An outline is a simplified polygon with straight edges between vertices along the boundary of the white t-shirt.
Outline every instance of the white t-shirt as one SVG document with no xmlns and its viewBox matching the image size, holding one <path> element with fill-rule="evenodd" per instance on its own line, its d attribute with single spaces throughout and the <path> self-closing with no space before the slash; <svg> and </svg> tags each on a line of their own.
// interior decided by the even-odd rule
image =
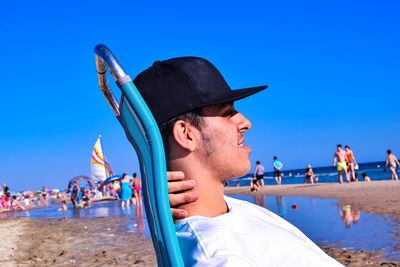
<svg viewBox="0 0 400 267">
<path fill-rule="evenodd" d="M 276 267 L 283 266 L 309 267 L 338 266 L 343 266 L 326 254 L 297 228 L 272 212 L 248 202 L 235 199 L 225 196 L 225 200 L 229 208 L 229 212 L 214 218 L 198 216 L 193 216 L 176 222 L 175 227 L 185 266 L 238 266 L 242 267 L 249 266 L 272 266 Z"/>
</svg>

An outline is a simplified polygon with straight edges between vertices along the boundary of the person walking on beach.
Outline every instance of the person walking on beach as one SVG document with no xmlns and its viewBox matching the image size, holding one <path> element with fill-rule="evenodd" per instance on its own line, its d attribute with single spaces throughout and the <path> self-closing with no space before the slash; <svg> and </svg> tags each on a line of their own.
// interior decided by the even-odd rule
<svg viewBox="0 0 400 267">
<path fill-rule="evenodd" d="M 357 181 L 357 178 L 355 174 L 355 169 L 357 164 L 353 153 L 349 146 L 350 145 L 345 145 L 346 159 L 348 169 L 349 177 L 351 181 Z"/>
<path fill-rule="evenodd" d="M 217 69 L 207 60 L 196 57 L 181 57 L 162 61 L 157 61 L 134 79 L 134 83 L 150 109 L 157 123 L 163 140 L 169 181 L 193 180 L 198 197 L 197 201 L 176 206 L 172 202 L 171 206 L 186 211 L 189 217 L 175 222 L 175 228 L 185 266 L 340 266 L 340 264 L 326 254 L 298 229 L 272 212 L 245 201 L 235 199 L 224 195 L 224 182 L 246 175 L 251 167 L 249 156 L 251 149 L 245 145 L 245 134 L 252 126 L 250 121 L 235 108 L 234 102 L 263 90 L 267 86 L 262 86 L 232 91 Z M 269 251 L 266 258 L 264 251 Z"/>
<path fill-rule="evenodd" d="M 256 163 L 256 166 L 254 174 L 254 178 L 256 178 L 257 183 L 263 187 L 264 187 L 264 173 L 265 171 L 263 165 L 260 164 L 262 163 L 258 160 Z"/>
<path fill-rule="evenodd" d="M 120 182 L 120 193 L 121 207 L 122 209 L 129 208 L 130 208 L 130 201 L 132 194 L 132 190 L 130 186 L 130 180 L 129 176 L 125 173 L 124 173 Z"/>
<path fill-rule="evenodd" d="M 314 184 L 314 175 L 312 167 L 310 164 L 308 164 L 306 169 L 305 176 L 305 183 L 309 183 Z"/>
<path fill-rule="evenodd" d="M 277 156 L 274 156 L 273 158 L 274 176 L 275 180 L 277 183 L 277 185 L 281 185 L 283 175 L 281 171 L 283 167 L 282 161 L 281 163 L 280 159 L 279 161 Z"/>
<path fill-rule="evenodd" d="M 394 180 L 398 180 L 398 177 L 396 171 L 396 167 L 399 167 L 400 169 L 400 164 L 398 160 L 394 154 L 392 153 L 391 149 L 388 149 L 387 152 L 388 155 L 386 160 L 385 167 L 384 171 L 386 171 L 386 167 L 387 169 L 388 165 L 391 172 L 391 179 Z"/>
<path fill-rule="evenodd" d="M 338 172 L 338 181 L 341 185 L 343 183 L 342 176 L 342 172 L 344 172 L 346 177 L 346 181 L 349 183 L 350 181 L 348 172 L 347 168 L 346 155 L 345 151 L 342 150 L 342 145 L 339 144 L 338 143 L 336 152 L 334 153 L 333 160 L 333 166 L 335 166 Z"/>
</svg>

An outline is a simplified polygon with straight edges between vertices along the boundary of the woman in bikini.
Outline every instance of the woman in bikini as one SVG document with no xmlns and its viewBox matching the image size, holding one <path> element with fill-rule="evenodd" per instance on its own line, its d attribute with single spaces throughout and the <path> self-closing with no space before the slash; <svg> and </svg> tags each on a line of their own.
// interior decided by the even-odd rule
<svg viewBox="0 0 400 267">
<path fill-rule="evenodd" d="M 388 167 L 388 165 L 391 172 L 391 179 L 394 180 L 398 180 L 398 177 L 396 171 L 396 167 L 400 167 L 400 164 L 398 160 L 394 154 L 392 153 L 391 149 L 388 149 L 387 152 L 388 155 L 386 160 L 385 169 L 384 171 L 386 171 L 386 167 Z"/>
<path fill-rule="evenodd" d="M 139 176 L 138 178 L 136 173 L 133 173 L 133 189 L 134 196 L 136 200 L 137 205 L 139 208 L 142 204 L 141 197 L 141 182 Z"/>
</svg>

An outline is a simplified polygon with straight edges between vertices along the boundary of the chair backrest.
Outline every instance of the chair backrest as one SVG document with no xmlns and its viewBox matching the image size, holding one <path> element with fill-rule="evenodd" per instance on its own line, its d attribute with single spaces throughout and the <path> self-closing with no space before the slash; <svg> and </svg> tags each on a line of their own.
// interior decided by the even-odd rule
<svg viewBox="0 0 400 267">
<path fill-rule="evenodd" d="M 95 47 L 96 63 L 99 85 L 106 99 L 125 131 L 126 136 L 135 149 L 139 159 L 143 189 L 143 197 L 147 219 L 151 235 L 159 266 L 168 266 L 175 267 L 184 266 L 181 253 L 177 239 L 169 205 L 166 165 L 164 149 L 160 133 L 157 125 L 150 111 L 142 97 L 134 85 L 131 79 L 125 72 L 112 53 L 105 45 L 100 44 Z M 108 68 L 121 91 L 121 100 L 119 104 L 115 98 L 108 84 L 106 74 Z"/>
</svg>

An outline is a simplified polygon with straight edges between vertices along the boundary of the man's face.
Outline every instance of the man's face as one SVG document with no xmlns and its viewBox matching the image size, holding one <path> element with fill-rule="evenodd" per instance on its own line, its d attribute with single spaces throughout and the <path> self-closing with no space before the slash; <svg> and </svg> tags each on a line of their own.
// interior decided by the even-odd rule
<svg viewBox="0 0 400 267">
<path fill-rule="evenodd" d="M 202 142 L 200 149 L 201 153 L 200 157 L 215 175 L 223 181 L 227 179 L 231 179 L 243 176 L 249 172 L 251 164 L 249 159 L 249 155 L 251 151 L 250 147 L 244 145 L 244 138 L 243 134 L 251 128 L 251 122 L 234 108 L 233 103 L 222 104 L 214 105 L 203 108 L 202 112 L 203 120 L 200 133 Z"/>
<path fill-rule="evenodd" d="M 338 152 L 342 151 L 342 147 L 338 146 L 337 149 Z"/>
</svg>

